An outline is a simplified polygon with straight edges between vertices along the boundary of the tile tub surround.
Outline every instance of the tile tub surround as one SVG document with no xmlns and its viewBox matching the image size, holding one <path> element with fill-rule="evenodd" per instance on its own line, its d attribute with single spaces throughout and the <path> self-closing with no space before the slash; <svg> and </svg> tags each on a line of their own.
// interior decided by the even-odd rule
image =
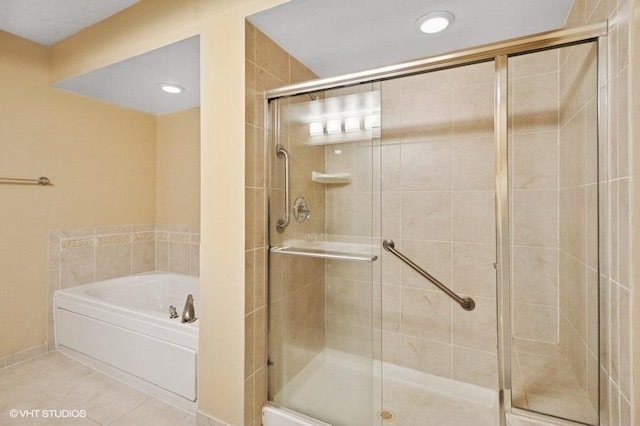
<svg viewBox="0 0 640 426">
<path fill-rule="evenodd" d="M 199 252 L 200 236 L 198 228 L 182 225 L 150 225 L 126 225 L 109 227 L 54 230 L 49 232 L 48 274 L 49 278 L 48 328 L 47 349 L 52 351 L 55 346 L 53 328 L 53 318 L 52 303 L 55 290 L 107 279 L 153 271 L 163 271 L 199 276 Z"/>
</svg>

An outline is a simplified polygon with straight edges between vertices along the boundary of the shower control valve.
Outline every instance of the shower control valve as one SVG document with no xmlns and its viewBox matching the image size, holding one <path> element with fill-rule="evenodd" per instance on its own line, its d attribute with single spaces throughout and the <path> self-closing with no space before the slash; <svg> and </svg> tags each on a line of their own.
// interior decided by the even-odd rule
<svg viewBox="0 0 640 426">
<path fill-rule="evenodd" d="M 308 204 L 306 200 L 302 197 L 298 197 L 295 201 L 293 205 L 293 215 L 297 222 L 302 223 L 300 222 L 306 221 L 310 219 L 310 209 Z"/>
</svg>

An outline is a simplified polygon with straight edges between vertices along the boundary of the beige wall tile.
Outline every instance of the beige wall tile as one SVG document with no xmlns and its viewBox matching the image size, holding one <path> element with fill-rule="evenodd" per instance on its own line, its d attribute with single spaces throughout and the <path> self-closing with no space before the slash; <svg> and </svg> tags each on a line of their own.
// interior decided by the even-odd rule
<svg viewBox="0 0 640 426">
<path fill-rule="evenodd" d="M 462 294 L 490 298 L 496 298 L 496 271 L 494 267 L 494 262 L 496 262 L 496 250 L 495 245 L 486 244 L 453 243 L 452 274 L 452 287 L 457 292 Z"/>
<path fill-rule="evenodd" d="M 65 249 L 61 250 L 60 274 L 61 284 L 61 288 L 67 288 L 95 281 L 94 269 L 95 255 L 95 247 L 90 247 L 85 247 Z"/>
<path fill-rule="evenodd" d="M 402 244 L 396 248 L 430 274 L 442 282 L 450 286 L 451 278 L 451 244 L 448 242 L 435 242 L 412 240 L 402 240 Z M 391 257 L 388 261 L 399 265 L 401 269 L 401 281 L 403 287 L 411 287 L 429 290 L 434 290 L 433 285 L 412 269 L 395 257 Z M 383 276 L 383 283 L 393 283 L 393 281 L 386 281 Z M 396 283 L 399 278 L 395 277 Z M 383 273 L 385 268 L 383 263 Z"/>
<path fill-rule="evenodd" d="M 495 196 L 493 191 L 474 191 L 472 192 L 462 191 L 452 193 L 453 227 L 453 241 L 491 244 L 495 242 L 495 205 L 494 200 Z"/>
<path fill-rule="evenodd" d="M 519 302 L 552 306 L 558 306 L 559 289 L 558 280 L 558 272 L 559 268 L 558 251 L 554 248 L 546 248 L 517 246 L 512 248 L 513 278 L 513 300 Z"/>
<path fill-rule="evenodd" d="M 326 310 L 327 320 L 351 324 L 355 324 L 356 317 L 355 306 L 355 284 L 353 281 L 330 277 L 325 277 L 326 289 Z"/>
<path fill-rule="evenodd" d="M 401 328 L 403 336 L 414 336 L 446 343 L 451 342 L 451 307 L 450 302 L 447 296 L 439 292 L 405 288 L 402 288 L 401 299 L 402 312 L 401 313 Z"/>
<path fill-rule="evenodd" d="M 497 349 L 496 307 L 495 299 L 475 297 L 475 308 L 471 311 L 467 311 L 456 305 L 453 305 L 453 343 L 456 345 L 492 353 L 495 353 Z"/>
<path fill-rule="evenodd" d="M 401 229 L 404 230 L 403 234 L 406 238 L 426 240 L 448 241 L 451 237 L 451 192 L 425 192 L 427 191 L 415 192 L 402 192 L 401 205 Z"/>
<path fill-rule="evenodd" d="M 457 138 L 478 137 L 492 137 L 494 130 L 494 120 L 493 113 L 494 91 L 493 84 L 480 85 L 453 89 L 452 122 L 452 132 Z"/>
<path fill-rule="evenodd" d="M 272 40 L 258 29 L 255 29 L 255 63 L 262 67 L 267 71 L 284 82 L 289 82 L 289 55 Z"/>
<path fill-rule="evenodd" d="M 556 73 L 559 68 L 559 55 L 558 50 L 551 50 L 516 56 L 510 59 L 510 69 L 512 78 L 516 78 L 532 76 L 542 74 Z"/>
<path fill-rule="evenodd" d="M 416 337 L 408 336 L 402 336 L 402 365 L 421 371 L 443 377 L 451 377 L 452 352 L 451 345 L 421 339 Z"/>
<path fill-rule="evenodd" d="M 492 61 L 482 63 L 457 67 L 450 70 L 452 82 L 452 87 L 464 87 L 468 86 L 493 83 L 495 76 L 495 63 Z"/>
<path fill-rule="evenodd" d="M 558 128 L 558 73 L 519 78 L 513 81 L 514 106 L 513 113 L 513 125 L 518 133 L 546 131 L 552 131 Z"/>
<path fill-rule="evenodd" d="M 451 184 L 451 145 L 448 140 L 419 143 L 403 144 L 401 148 L 401 166 L 400 170 L 401 188 L 405 191 L 445 191 L 449 189 Z M 384 178 L 384 165 L 383 163 L 383 180 Z"/>
<path fill-rule="evenodd" d="M 538 305 L 518 303 L 514 303 L 513 312 L 513 332 L 516 337 L 544 342 L 551 343 L 558 343 L 558 309 L 556 308 Z"/>
<path fill-rule="evenodd" d="M 452 190 L 493 190 L 495 187 L 495 145 L 493 138 L 467 139 L 460 140 L 456 138 L 452 141 Z"/>
<path fill-rule="evenodd" d="M 169 242 L 169 260 L 168 264 L 170 272 L 173 272 L 183 274 L 190 274 L 190 244 Z"/>
<path fill-rule="evenodd" d="M 155 269 L 155 241 L 137 241 L 132 243 L 132 273 L 135 274 L 152 271 Z"/>
<path fill-rule="evenodd" d="M 98 281 L 106 279 L 128 275 L 132 274 L 132 247 L 130 243 L 125 244 L 105 245 L 95 246 L 95 280 Z"/>
<path fill-rule="evenodd" d="M 511 180 L 514 189 L 547 189 L 554 190 L 558 188 L 558 137 L 557 130 L 553 132 L 547 132 L 516 134 L 513 136 L 511 145 L 513 166 L 512 165 Z"/>
<path fill-rule="evenodd" d="M 169 271 L 169 243 L 164 241 L 156 241 L 155 246 L 155 266 L 156 270 L 163 271 Z"/>
<path fill-rule="evenodd" d="M 498 369 L 497 356 L 493 353 L 483 352 L 458 346 L 453 346 L 453 354 L 452 363 L 453 379 L 491 389 L 497 389 L 498 385 Z"/>
<path fill-rule="evenodd" d="M 556 191 L 543 190 L 539 191 L 513 191 L 513 244 L 543 247 L 557 247 L 558 241 L 558 197 Z"/>
</svg>

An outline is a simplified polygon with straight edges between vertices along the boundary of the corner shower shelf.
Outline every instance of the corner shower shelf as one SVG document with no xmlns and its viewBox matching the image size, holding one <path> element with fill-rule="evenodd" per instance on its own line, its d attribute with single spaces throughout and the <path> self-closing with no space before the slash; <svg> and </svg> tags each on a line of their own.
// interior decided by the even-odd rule
<svg viewBox="0 0 640 426">
<path fill-rule="evenodd" d="M 299 240 L 285 241 L 282 245 L 269 248 L 271 253 L 327 259 L 366 262 L 370 263 L 375 261 L 378 257 L 372 253 L 372 246 L 364 244 L 328 242 L 308 242 Z"/>
<path fill-rule="evenodd" d="M 330 184 L 346 184 L 351 183 L 351 173 L 324 173 L 312 171 L 312 181 L 317 183 Z"/>
</svg>

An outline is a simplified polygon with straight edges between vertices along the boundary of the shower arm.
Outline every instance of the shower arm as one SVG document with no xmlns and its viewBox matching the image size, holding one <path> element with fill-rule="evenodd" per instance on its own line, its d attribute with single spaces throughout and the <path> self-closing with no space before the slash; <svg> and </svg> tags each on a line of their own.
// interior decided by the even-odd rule
<svg viewBox="0 0 640 426">
<path fill-rule="evenodd" d="M 290 223 L 290 214 L 289 210 L 290 198 L 290 158 L 288 152 L 282 145 L 278 144 L 276 147 L 276 156 L 284 158 L 285 173 L 284 177 L 285 181 L 284 206 L 284 219 L 279 219 L 276 224 L 276 228 L 279 233 L 282 233 Z"/>
<path fill-rule="evenodd" d="M 475 302 L 469 297 L 462 298 L 435 278 L 421 268 L 411 260 L 397 250 L 395 248 L 394 240 L 383 240 L 383 248 L 390 252 L 433 284 L 455 301 L 465 310 L 470 311 L 475 308 Z"/>
</svg>

